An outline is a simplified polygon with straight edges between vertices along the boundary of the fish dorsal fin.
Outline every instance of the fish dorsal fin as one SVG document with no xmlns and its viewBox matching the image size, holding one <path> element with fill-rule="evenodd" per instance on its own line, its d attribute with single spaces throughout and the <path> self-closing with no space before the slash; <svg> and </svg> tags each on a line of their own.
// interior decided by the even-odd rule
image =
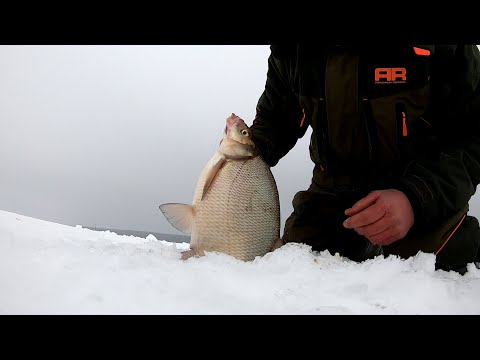
<svg viewBox="0 0 480 360">
<path fill-rule="evenodd" d="M 220 157 L 217 161 L 209 170 L 206 176 L 206 180 L 205 181 L 201 199 L 203 200 L 204 197 L 207 192 L 211 186 L 216 176 L 227 160 L 223 157 Z"/>
<path fill-rule="evenodd" d="M 192 232 L 194 221 L 195 214 L 194 207 L 191 205 L 179 203 L 166 203 L 159 206 L 159 208 L 163 213 L 172 226 L 182 232 L 190 235 Z"/>
</svg>

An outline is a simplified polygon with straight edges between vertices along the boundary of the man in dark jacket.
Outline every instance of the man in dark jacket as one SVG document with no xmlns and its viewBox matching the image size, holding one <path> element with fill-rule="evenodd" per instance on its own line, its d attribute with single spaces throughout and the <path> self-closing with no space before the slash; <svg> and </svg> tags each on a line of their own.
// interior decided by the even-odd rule
<svg viewBox="0 0 480 360">
<path fill-rule="evenodd" d="M 294 211 L 286 221 L 282 241 L 307 243 L 315 251 L 327 250 L 360 262 L 381 254 L 407 258 L 421 251 L 436 254 L 436 268 L 465 273 L 468 265 L 479 261 L 480 230 L 478 220 L 469 214 L 468 204 L 480 181 L 480 53 L 476 45 L 388 45 L 366 46 L 344 45 L 321 46 L 293 45 L 271 45 L 265 89 L 258 102 L 256 116 L 251 127 L 263 158 L 273 168 L 293 147 L 311 126 L 310 157 L 314 164 L 312 180 L 309 188 L 296 194 L 292 202 Z"/>
</svg>

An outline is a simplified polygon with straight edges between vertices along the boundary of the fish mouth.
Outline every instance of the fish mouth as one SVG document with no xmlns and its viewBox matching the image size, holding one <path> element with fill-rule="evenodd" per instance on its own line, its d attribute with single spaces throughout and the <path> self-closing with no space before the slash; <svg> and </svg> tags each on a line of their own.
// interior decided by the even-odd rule
<svg viewBox="0 0 480 360">
<path fill-rule="evenodd" d="M 251 131 L 244 121 L 244 120 L 233 113 L 226 119 L 226 125 L 223 138 L 220 142 L 219 146 L 219 150 L 227 159 L 246 159 L 254 157 L 257 155 L 257 149 L 252 139 L 252 135 Z"/>
<path fill-rule="evenodd" d="M 226 119 L 227 123 L 227 127 L 233 126 L 234 124 L 243 123 L 244 123 L 242 119 L 234 113 L 233 113 Z"/>
<path fill-rule="evenodd" d="M 245 123 L 243 119 L 236 115 L 237 114 L 232 113 L 226 120 L 226 125 L 224 130 L 224 134 L 228 136 L 231 131 L 231 129 L 235 126 L 242 128 L 248 129 L 248 127 Z"/>
</svg>

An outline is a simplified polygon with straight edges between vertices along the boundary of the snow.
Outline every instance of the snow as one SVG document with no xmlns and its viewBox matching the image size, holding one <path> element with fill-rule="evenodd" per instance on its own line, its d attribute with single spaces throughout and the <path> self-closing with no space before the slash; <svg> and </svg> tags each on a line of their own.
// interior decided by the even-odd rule
<svg viewBox="0 0 480 360">
<path fill-rule="evenodd" d="M 251 262 L 243 262 L 225 254 L 211 252 L 203 257 L 180 260 L 181 251 L 188 248 L 188 244 L 167 242 L 150 235 L 145 238 L 121 235 L 108 231 L 95 231 L 80 226 L 70 226 L 46 221 L 0 210 L 0 314 L 276 314 L 480 314 L 480 270 L 470 263 L 465 275 L 434 269 L 435 258 L 433 254 L 420 253 L 406 260 L 395 257 L 378 257 L 359 264 L 329 252 L 314 253 L 308 245 L 288 244 Z"/>
</svg>

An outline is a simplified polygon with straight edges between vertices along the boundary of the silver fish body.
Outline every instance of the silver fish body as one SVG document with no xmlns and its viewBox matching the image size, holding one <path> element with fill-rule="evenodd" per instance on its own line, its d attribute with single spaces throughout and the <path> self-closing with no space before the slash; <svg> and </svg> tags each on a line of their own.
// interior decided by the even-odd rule
<svg viewBox="0 0 480 360">
<path fill-rule="evenodd" d="M 245 261 L 250 261 L 271 251 L 274 244 L 280 238 L 280 208 L 278 191 L 275 180 L 270 168 L 256 152 L 250 156 L 227 156 L 219 149 L 207 163 L 203 169 L 197 182 L 192 205 L 169 203 L 160 205 L 161 210 L 172 225 L 183 232 L 191 234 L 190 251 L 185 252 L 184 259 L 194 255 L 203 255 L 205 251 L 212 252 L 221 252 Z"/>
</svg>

